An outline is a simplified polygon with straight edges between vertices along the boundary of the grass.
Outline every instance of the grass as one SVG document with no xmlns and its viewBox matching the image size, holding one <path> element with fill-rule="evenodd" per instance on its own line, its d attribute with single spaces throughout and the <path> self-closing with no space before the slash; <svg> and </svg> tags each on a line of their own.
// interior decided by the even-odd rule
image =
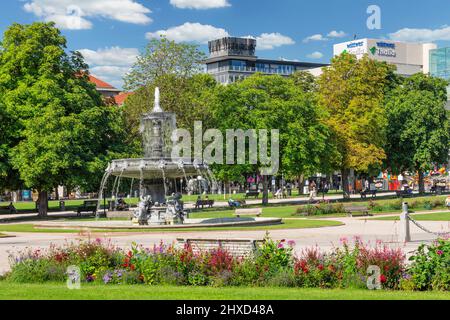
<svg viewBox="0 0 450 320">
<path fill-rule="evenodd" d="M 269 287 L 227 287 L 223 288 L 205 287 L 182 287 L 160 286 L 130 285 L 108 285 L 82 284 L 81 290 L 70 290 L 63 284 L 48 283 L 42 284 L 15 284 L 0 280 L 0 300 L 54 300 L 58 299 L 65 300 L 120 300 L 124 299 L 131 300 L 413 300 L 450 300 L 450 292 L 426 292 L 390 291 L 379 290 L 373 291 L 365 289 L 334 289 L 330 290 L 322 289 L 289 288 Z"/>
<path fill-rule="evenodd" d="M 450 221 L 450 212 L 436 212 L 438 213 L 422 214 L 416 214 L 410 216 L 415 220 L 420 221 Z M 393 216 L 389 217 L 381 217 L 375 218 L 372 220 L 389 220 L 396 221 L 400 220 L 400 216 Z"/>
<path fill-rule="evenodd" d="M 265 230 L 293 229 L 316 228 L 320 227 L 337 226 L 342 225 L 341 222 L 329 220 L 294 219 L 292 220 L 285 220 L 283 224 L 276 225 L 243 227 L 244 226 L 230 227 L 203 227 L 184 229 L 169 229 L 165 228 L 139 229 L 91 229 L 91 233 L 134 233 L 167 232 L 176 232 L 178 233 L 189 232 L 226 231 L 246 231 Z M 0 232 L 45 233 L 78 233 L 82 230 L 68 229 L 35 228 L 34 224 L 4 224 L 0 226 Z"/>
</svg>

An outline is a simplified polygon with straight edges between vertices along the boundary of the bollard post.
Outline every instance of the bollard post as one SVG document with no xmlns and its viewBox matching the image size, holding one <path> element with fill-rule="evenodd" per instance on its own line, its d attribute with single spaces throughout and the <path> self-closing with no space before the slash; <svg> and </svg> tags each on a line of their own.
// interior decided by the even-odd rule
<svg viewBox="0 0 450 320">
<path fill-rule="evenodd" d="M 400 216 L 400 224 L 399 241 L 404 243 L 409 242 L 411 241 L 410 228 L 410 227 L 408 204 L 407 202 L 404 202 L 402 206 L 402 212 Z"/>
</svg>

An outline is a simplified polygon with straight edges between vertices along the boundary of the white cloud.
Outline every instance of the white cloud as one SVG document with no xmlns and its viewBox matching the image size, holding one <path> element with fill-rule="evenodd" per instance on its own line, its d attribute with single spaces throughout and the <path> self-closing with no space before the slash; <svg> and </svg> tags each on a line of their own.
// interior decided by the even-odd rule
<svg viewBox="0 0 450 320">
<path fill-rule="evenodd" d="M 211 40 L 229 36 L 229 33 L 225 29 L 219 28 L 209 25 L 205 25 L 198 23 L 193 23 L 187 22 L 182 25 L 174 27 L 169 28 L 165 30 L 159 30 L 155 32 L 150 32 L 146 33 L 146 39 L 158 38 L 162 35 L 166 36 L 170 40 L 178 42 L 193 42 L 197 43 L 204 44 Z"/>
<path fill-rule="evenodd" d="M 136 60 L 139 53 L 138 49 L 134 48 L 123 48 L 115 46 L 117 47 L 104 48 L 96 50 L 86 49 L 77 50 L 84 56 L 85 60 L 89 65 L 91 74 L 108 83 L 118 88 L 123 87 L 123 76 L 130 71 L 131 67 Z"/>
<path fill-rule="evenodd" d="M 116 47 L 107 48 L 95 50 L 85 49 L 78 50 L 84 57 L 86 61 L 89 65 L 99 65 L 106 66 L 104 65 L 126 66 L 130 66 L 136 61 L 136 57 L 140 54 L 137 48 L 121 48 L 116 46 Z"/>
<path fill-rule="evenodd" d="M 303 42 L 318 41 L 327 41 L 328 39 L 321 34 L 317 34 L 310 36 L 304 39 Z"/>
<path fill-rule="evenodd" d="M 159 38 L 161 36 L 165 36 L 170 40 L 177 42 L 192 42 L 200 44 L 206 44 L 208 41 L 225 37 L 229 37 L 230 35 L 225 29 L 203 24 L 187 22 L 182 25 L 169 28 L 165 30 L 161 30 L 146 33 L 146 38 L 149 39 Z M 257 49 L 262 50 L 270 50 L 280 46 L 295 44 L 295 41 L 289 37 L 278 33 L 264 33 L 258 36 L 246 36 L 246 38 L 252 38 L 257 40 Z"/>
<path fill-rule="evenodd" d="M 275 48 L 275 47 L 279 47 L 285 45 L 291 45 L 295 44 L 295 41 L 289 37 L 283 35 L 279 33 L 264 33 L 259 36 L 255 37 L 248 36 L 248 37 L 255 38 L 257 41 L 257 49 L 262 50 L 271 50 Z"/>
<path fill-rule="evenodd" d="M 153 21 L 148 15 L 152 11 L 134 0 L 28 0 L 24 5 L 25 11 L 32 13 L 45 21 L 54 21 L 59 28 L 75 30 L 92 28 L 92 22 L 88 18 L 100 17 L 135 24 L 147 24 Z"/>
<path fill-rule="evenodd" d="M 446 41 L 450 41 L 450 26 L 444 26 L 437 29 L 423 29 L 405 28 L 401 29 L 394 33 L 389 34 L 389 38 L 396 41 L 419 42 L 426 42 L 441 41 L 439 40 Z"/>
<path fill-rule="evenodd" d="M 327 37 L 334 38 L 342 38 L 348 35 L 343 31 L 338 31 L 334 30 L 330 32 L 329 32 L 327 36 Z"/>
<path fill-rule="evenodd" d="M 308 58 L 313 59 L 319 59 L 323 57 L 324 56 L 321 52 L 317 51 L 315 52 L 314 52 L 310 54 L 307 55 Z"/>
<path fill-rule="evenodd" d="M 170 3 L 174 6 L 181 9 L 207 9 L 218 8 L 229 7 L 230 5 L 227 0 L 170 0 Z"/>
</svg>

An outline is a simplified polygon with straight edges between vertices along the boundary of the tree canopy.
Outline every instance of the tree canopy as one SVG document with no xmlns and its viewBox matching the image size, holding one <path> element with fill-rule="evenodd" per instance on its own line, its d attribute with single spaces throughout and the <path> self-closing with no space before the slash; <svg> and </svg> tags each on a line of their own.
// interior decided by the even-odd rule
<svg viewBox="0 0 450 320">
<path fill-rule="evenodd" d="M 162 36 L 157 39 L 151 39 L 143 52 L 138 57 L 136 62 L 133 66 L 131 71 L 125 76 L 125 88 L 128 90 L 135 90 L 150 85 L 155 84 L 156 80 L 165 75 L 175 75 L 181 78 L 188 78 L 203 71 L 203 61 L 206 57 L 204 53 L 198 49 L 196 45 L 184 43 L 177 43 Z"/>
<path fill-rule="evenodd" d="M 446 163 L 448 158 L 450 131 L 448 113 L 444 108 L 447 101 L 446 93 L 447 81 L 422 74 L 416 74 L 409 78 L 405 78 L 402 83 L 389 94 L 386 100 L 386 108 L 388 121 L 386 151 L 388 156 L 386 161 L 388 168 L 397 173 L 408 170 L 419 171 L 420 190 L 423 191 L 423 171 L 430 169 L 433 165 Z"/>
<path fill-rule="evenodd" d="M 78 52 L 66 53 L 66 40 L 55 27 L 53 23 L 34 23 L 29 25 L 12 24 L 4 34 L 0 55 L 0 91 L 5 107 L 3 113 L 6 113 L 9 123 L 6 129 L 9 142 L 8 147 L 9 163 L 19 174 L 25 186 L 39 191 L 40 214 L 45 215 L 47 211 L 47 192 L 59 185 L 80 185 L 83 176 L 87 182 L 93 176 L 103 172 L 92 172 L 95 163 L 115 148 L 114 142 L 119 137 L 112 109 L 104 106 L 100 95 L 93 84 L 89 83 L 87 76 L 87 66 Z"/>
<path fill-rule="evenodd" d="M 358 59 L 353 55 L 344 53 L 332 59 L 331 67 L 325 69 L 319 80 L 319 103 L 328 111 L 324 121 L 334 133 L 332 137 L 335 142 L 340 155 L 338 159 L 339 166 L 343 176 L 344 195 L 348 195 L 348 186 L 347 179 L 350 169 L 366 172 L 374 167 L 381 167 L 383 160 L 387 157 L 383 148 L 386 137 L 386 129 L 387 123 L 385 109 L 383 105 L 385 92 L 389 86 L 393 75 L 394 67 L 386 63 L 373 60 L 366 55 L 362 59 Z"/>
</svg>

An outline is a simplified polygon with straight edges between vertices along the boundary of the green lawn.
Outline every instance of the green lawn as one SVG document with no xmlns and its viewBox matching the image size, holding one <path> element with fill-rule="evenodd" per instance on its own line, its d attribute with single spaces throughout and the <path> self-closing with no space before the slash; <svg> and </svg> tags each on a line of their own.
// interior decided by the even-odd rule
<svg viewBox="0 0 450 320">
<path fill-rule="evenodd" d="M 133 285 L 106 285 L 84 284 L 80 290 L 70 290 L 63 284 L 16 284 L 0 281 L 0 300 L 21 299 L 25 300 L 32 299 L 37 300 L 41 299 L 86 300 L 117 300 L 121 299 L 136 300 L 199 300 L 203 299 L 210 300 L 361 300 L 407 300 L 412 299 L 427 300 L 450 300 L 450 292 L 416 292 L 394 291 L 373 291 L 361 289 L 330 290 L 318 289 L 266 287 L 258 288 L 248 288 L 228 287 L 224 288 L 204 287 L 176 287 Z"/>
<path fill-rule="evenodd" d="M 422 214 L 414 214 L 410 216 L 415 220 L 420 221 L 450 221 L 450 212 L 436 212 L 438 213 Z M 389 217 L 381 217 L 375 218 L 372 220 L 391 220 L 396 221 L 400 220 L 400 216 L 393 216 Z"/>
<path fill-rule="evenodd" d="M 312 228 L 343 225 L 341 222 L 329 220 L 320 220 L 304 219 L 302 220 L 285 220 L 283 224 L 264 226 L 257 226 L 245 227 L 241 226 L 237 227 L 203 227 L 184 229 L 169 229 L 165 228 L 139 229 L 114 229 L 102 230 L 100 229 L 90 230 L 94 233 L 129 232 L 178 232 L 176 233 L 199 231 L 203 232 L 210 231 L 236 231 L 259 230 L 297 229 Z M 2 224 L 0 227 L 0 232 L 21 232 L 44 233 L 77 233 L 81 230 L 35 228 L 33 224 Z"/>
</svg>

